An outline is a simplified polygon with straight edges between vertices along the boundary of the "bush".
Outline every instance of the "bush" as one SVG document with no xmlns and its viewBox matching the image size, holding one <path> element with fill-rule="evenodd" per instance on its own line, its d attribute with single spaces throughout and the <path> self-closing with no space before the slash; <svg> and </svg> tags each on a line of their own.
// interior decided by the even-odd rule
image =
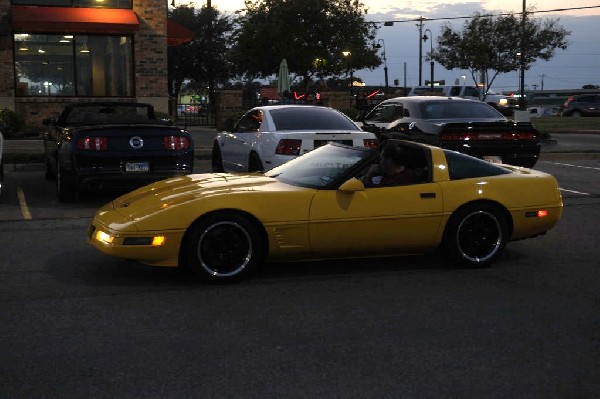
<svg viewBox="0 0 600 399">
<path fill-rule="evenodd" d="M 6 138 L 13 137 L 21 137 L 25 135 L 25 121 L 23 116 L 7 108 L 3 108 L 5 109 L 0 110 L 0 130 Z"/>
</svg>

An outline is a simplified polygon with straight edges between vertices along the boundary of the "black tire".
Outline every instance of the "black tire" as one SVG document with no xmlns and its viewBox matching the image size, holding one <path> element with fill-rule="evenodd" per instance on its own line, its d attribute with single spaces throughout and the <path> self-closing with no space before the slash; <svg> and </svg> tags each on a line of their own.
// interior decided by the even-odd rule
<svg viewBox="0 0 600 399">
<path fill-rule="evenodd" d="M 266 254 L 263 235 L 255 222 L 245 216 L 229 212 L 223 212 L 205 216 L 192 225 L 187 233 L 182 250 L 181 267 L 186 274 L 191 274 L 207 282 L 226 283 L 237 281 L 254 272 L 263 260 Z"/>
<path fill-rule="evenodd" d="M 0 161 L 0 198 L 2 197 L 2 193 L 4 184 L 4 168 L 3 163 L 4 162 Z"/>
<path fill-rule="evenodd" d="M 452 260 L 461 266 L 476 268 L 488 266 L 500 255 L 508 240 L 508 230 L 506 218 L 499 208 L 490 204 L 473 204 L 460 209 L 453 214 L 447 224 L 442 246 L 445 254 Z"/>
<path fill-rule="evenodd" d="M 45 178 L 48 180 L 52 180 L 56 178 L 56 175 L 50 164 L 50 163 L 46 158 L 45 165 Z"/>
<path fill-rule="evenodd" d="M 211 161 L 212 171 L 215 173 L 220 173 L 224 172 L 222 157 L 218 142 L 214 142 L 212 152 Z"/>
<path fill-rule="evenodd" d="M 249 162 L 249 166 L 248 171 L 251 172 L 260 172 L 264 171 L 264 168 L 259 156 L 256 152 L 252 152 L 250 153 Z"/>
<path fill-rule="evenodd" d="M 57 166 L 56 186 L 57 196 L 60 202 L 71 202 L 76 200 L 78 196 L 77 188 L 75 183 L 75 179 L 66 172 L 62 170 L 59 162 Z"/>
</svg>

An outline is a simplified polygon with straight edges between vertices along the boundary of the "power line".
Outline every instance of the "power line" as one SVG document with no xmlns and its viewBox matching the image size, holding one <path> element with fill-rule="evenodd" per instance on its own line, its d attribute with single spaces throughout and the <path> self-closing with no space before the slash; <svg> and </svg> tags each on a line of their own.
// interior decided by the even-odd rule
<svg viewBox="0 0 600 399">
<path fill-rule="evenodd" d="M 369 23 L 383 24 L 389 26 L 395 23 L 402 23 L 424 21 L 436 21 L 449 20 L 466 19 L 470 19 L 474 16 L 461 16 L 459 17 L 452 17 L 430 18 L 425 18 L 421 17 L 412 19 L 398 20 L 376 21 L 369 21 Z M 527 11 L 526 14 L 548 13 L 553 12 L 560 12 L 581 10 L 588 9 L 593 9 L 600 8 L 600 5 L 596 5 L 594 6 L 574 7 L 535 11 Z M 506 16 L 517 14 L 523 14 L 520 12 L 516 12 L 514 13 L 483 14 L 479 16 L 483 17 Z"/>
</svg>

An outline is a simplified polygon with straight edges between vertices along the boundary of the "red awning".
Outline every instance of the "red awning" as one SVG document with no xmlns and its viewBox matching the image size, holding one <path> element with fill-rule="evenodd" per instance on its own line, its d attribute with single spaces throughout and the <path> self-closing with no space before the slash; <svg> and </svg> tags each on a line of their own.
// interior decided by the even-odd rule
<svg viewBox="0 0 600 399">
<path fill-rule="evenodd" d="M 133 10 L 129 9 L 80 8 L 64 7 L 20 6 L 14 5 L 12 9 L 12 26 L 15 31 L 24 32 L 84 33 L 119 34 L 132 34 L 138 31 L 139 23 L 137 16 Z"/>
<path fill-rule="evenodd" d="M 194 32 L 183 26 L 171 19 L 167 19 L 167 40 L 168 46 L 175 46 L 183 44 L 192 41 L 194 36 Z"/>
</svg>

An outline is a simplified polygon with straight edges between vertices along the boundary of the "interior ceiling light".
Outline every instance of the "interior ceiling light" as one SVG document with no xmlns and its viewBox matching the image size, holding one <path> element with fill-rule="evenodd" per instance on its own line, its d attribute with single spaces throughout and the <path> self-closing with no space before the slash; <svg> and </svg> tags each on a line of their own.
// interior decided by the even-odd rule
<svg viewBox="0 0 600 399">
<path fill-rule="evenodd" d="M 41 54 L 46 53 L 44 52 L 46 51 L 41 48 L 39 48 L 38 51 L 38 53 L 43 53 Z"/>
<path fill-rule="evenodd" d="M 81 47 L 80 53 L 88 53 L 90 52 L 89 48 L 88 48 L 86 43 L 84 41 L 82 48 Z"/>
<path fill-rule="evenodd" d="M 26 45 L 22 45 L 19 49 L 19 51 L 28 51 L 29 49 Z"/>
</svg>

